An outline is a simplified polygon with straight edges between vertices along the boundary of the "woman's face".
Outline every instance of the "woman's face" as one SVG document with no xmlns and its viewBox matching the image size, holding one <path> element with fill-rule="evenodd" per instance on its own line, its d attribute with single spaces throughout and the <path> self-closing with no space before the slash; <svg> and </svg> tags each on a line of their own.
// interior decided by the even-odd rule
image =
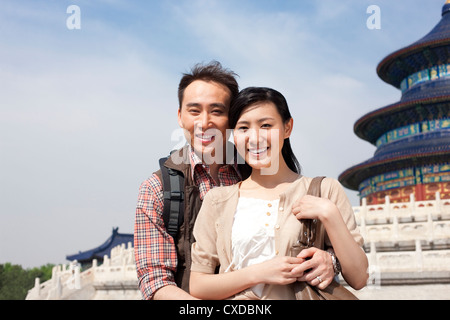
<svg viewBox="0 0 450 320">
<path fill-rule="evenodd" d="M 242 113 L 236 124 L 234 131 L 234 140 L 238 151 L 248 164 L 254 169 L 266 169 L 270 168 L 270 174 L 274 174 L 278 171 L 280 158 L 284 140 L 290 136 L 292 130 L 293 120 L 291 119 L 285 123 L 282 119 L 275 105 L 268 100 L 263 102 L 258 102 L 247 107 Z"/>
</svg>

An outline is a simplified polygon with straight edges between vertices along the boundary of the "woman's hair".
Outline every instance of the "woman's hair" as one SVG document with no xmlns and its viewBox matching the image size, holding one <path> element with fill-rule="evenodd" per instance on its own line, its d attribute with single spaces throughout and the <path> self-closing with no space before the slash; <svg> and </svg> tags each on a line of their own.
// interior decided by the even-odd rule
<svg viewBox="0 0 450 320">
<path fill-rule="evenodd" d="M 225 86 L 230 90 L 230 101 L 233 101 L 239 92 L 238 84 L 236 78 L 237 74 L 230 70 L 223 67 L 218 61 L 213 61 L 207 64 L 197 64 L 192 68 L 190 73 L 184 73 L 182 78 L 179 83 L 178 92 L 179 108 L 181 109 L 185 89 L 193 82 L 197 80 L 200 80 L 208 82 L 215 82 Z"/>
<path fill-rule="evenodd" d="M 231 128 L 234 129 L 244 109 L 258 102 L 272 102 L 276 107 L 284 123 L 288 121 L 292 118 L 286 100 L 282 94 L 274 89 L 262 87 L 249 87 L 242 90 L 238 95 L 231 105 L 229 113 L 229 123 Z M 292 150 L 289 138 L 285 138 L 282 150 L 282 155 L 287 165 L 290 169 L 298 174 L 301 174 L 301 167 Z"/>
</svg>

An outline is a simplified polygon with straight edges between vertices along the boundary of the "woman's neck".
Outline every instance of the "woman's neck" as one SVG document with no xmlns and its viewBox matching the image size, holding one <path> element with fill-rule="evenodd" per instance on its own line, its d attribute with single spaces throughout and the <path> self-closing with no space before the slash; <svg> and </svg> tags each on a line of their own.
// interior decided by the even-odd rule
<svg viewBox="0 0 450 320">
<path fill-rule="evenodd" d="M 250 177 L 241 183 L 240 191 L 242 196 L 246 196 L 267 199 L 272 199 L 277 198 L 279 194 L 283 192 L 287 187 L 291 183 L 298 179 L 299 175 L 290 169 L 283 160 L 278 169 L 277 172 L 271 175 L 265 174 L 264 170 L 253 169 Z"/>
<path fill-rule="evenodd" d="M 294 181 L 298 178 L 298 174 L 294 172 L 289 168 L 285 164 L 280 166 L 279 170 L 273 175 L 265 174 L 263 170 L 252 170 L 252 175 L 251 173 L 250 179 L 261 186 L 265 188 L 273 188 L 283 183 L 289 182 L 289 183 Z"/>
</svg>

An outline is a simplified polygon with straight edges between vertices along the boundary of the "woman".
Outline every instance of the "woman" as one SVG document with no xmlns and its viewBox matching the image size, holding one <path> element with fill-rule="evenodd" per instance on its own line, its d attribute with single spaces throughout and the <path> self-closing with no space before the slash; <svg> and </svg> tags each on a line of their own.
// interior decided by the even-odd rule
<svg viewBox="0 0 450 320">
<path fill-rule="evenodd" d="M 332 247 L 340 263 L 343 277 L 355 290 L 364 287 L 367 280 L 367 257 L 361 248 L 363 240 L 358 231 L 351 206 L 339 182 L 329 178 L 323 180 L 321 189 L 323 199 L 306 195 L 311 178 L 301 176 L 298 162 L 292 151 L 289 139 L 294 124 L 285 99 L 279 92 L 269 88 L 251 88 L 243 89 L 230 109 L 230 125 L 234 130 L 234 139 L 238 150 L 252 170 L 249 178 L 233 186 L 212 189 L 205 197 L 194 228 L 195 243 L 192 248 L 192 260 L 190 284 L 190 294 L 202 299 L 295 299 L 292 283 L 296 281 L 314 281 L 318 286 L 321 281 L 319 275 L 307 273 L 308 261 L 302 258 L 301 252 L 298 257 L 290 257 L 290 249 L 298 240 L 301 229 L 300 219 L 320 219 L 327 232 L 325 243 L 327 247 Z M 296 199 L 301 199 L 293 213 L 292 208 Z M 215 268 L 220 265 L 219 273 L 215 275 Z"/>
</svg>

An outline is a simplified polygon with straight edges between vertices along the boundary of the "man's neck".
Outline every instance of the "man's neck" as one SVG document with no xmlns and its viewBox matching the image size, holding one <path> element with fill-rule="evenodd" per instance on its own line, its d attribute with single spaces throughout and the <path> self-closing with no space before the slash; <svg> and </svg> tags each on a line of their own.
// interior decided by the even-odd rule
<svg viewBox="0 0 450 320">
<path fill-rule="evenodd" d="M 223 167 L 223 164 L 220 164 L 214 163 L 210 165 L 209 164 L 210 174 L 211 176 L 217 185 L 220 185 L 219 176 L 219 170 L 222 165 Z"/>
</svg>

